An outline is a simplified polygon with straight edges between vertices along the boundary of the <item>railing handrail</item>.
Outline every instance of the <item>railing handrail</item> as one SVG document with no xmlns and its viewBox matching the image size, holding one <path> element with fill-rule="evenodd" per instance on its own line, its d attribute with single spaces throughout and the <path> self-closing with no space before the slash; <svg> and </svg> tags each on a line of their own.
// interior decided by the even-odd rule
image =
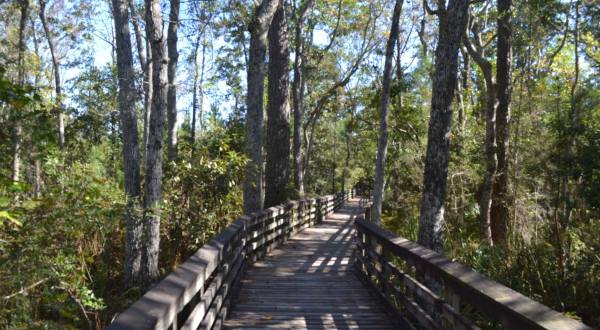
<svg viewBox="0 0 600 330">
<path fill-rule="evenodd" d="M 242 216 L 224 229 L 188 259 L 146 293 L 125 311 L 118 315 L 107 329 L 113 330 L 122 329 L 195 329 L 199 327 L 209 329 L 224 320 L 233 289 L 239 282 L 246 266 L 257 260 L 297 231 L 319 222 L 327 215 L 342 205 L 344 201 L 353 196 L 352 190 L 316 198 L 292 201 L 278 206 L 268 208 L 254 214 Z"/>
<path fill-rule="evenodd" d="M 423 277 L 434 281 L 460 299 L 481 312 L 491 319 L 499 321 L 507 328 L 514 329 L 591 329 L 591 328 L 519 293 L 486 277 L 459 263 L 451 261 L 443 255 L 385 230 L 373 223 L 366 221 L 363 216 L 359 216 L 355 222 L 357 230 L 359 249 L 363 249 L 364 256 L 358 255 L 357 266 L 362 273 L 366 276 L 365 270 L 360 264 L 365 258 L 369 258 L 368 254 L 375 254 L 375 263 L 383 263 L 380 268 L 394 268 L 390 274 L 410 277 L 406 274 L 397 274 L 400 270 L 393 265 L 390 256 L 399 257 L 408 264 L 414 266 L 418 273 Z M 415 283 L 420 287 L 414 290 L 429 291 L 426 295 L 435 296 L 424 283 Z M 445 302 L 437 296 L 436 305 L 447 303 L 456 307 L 454 312 L 458 312 L 459 303 Z M 390 281 L 390 278 L 381 278 L 382 272 L 378 280 Z M 461 320 L 461 326 L 470 322 Z M 409 281 L 416 281 L 411 276 Z M 391 283 L 385 283 L 388 287 Z"/>
</svg>

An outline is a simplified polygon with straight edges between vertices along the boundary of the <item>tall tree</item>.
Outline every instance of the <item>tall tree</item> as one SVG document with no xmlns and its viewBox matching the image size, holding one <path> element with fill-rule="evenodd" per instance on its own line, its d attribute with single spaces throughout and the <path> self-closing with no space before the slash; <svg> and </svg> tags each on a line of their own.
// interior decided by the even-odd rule
<svg viewBox="0 0 600 330">
<path fill-rule="evenodd" d="M 284 202 L 287 198 L 287 185 L 289 177 L 290 137 L 290 112 L 288 100 L 289 90 L 289 58 L 290 54 L 287 27 L 287 17 L 285 1 L 281 0 L 274 16 L 268 33 L 269 47 L 269 64 L 267 122 L 266 157 L 265 188 L 265 206 L 270 207 Z"/>
<path fill-rule="evenodd" d="M 263 209 L 263 171 L 262 142 L 264 98 L 265 57 L 267 48 L 267 35 L 274 15 L 279 5 L 280 0 L 263 0 L 256 8 L 249 27 L 250 35 L 250 45 L 247 72 L 247 94 L 246 105 L 247 109 L 246 120 L 246 140 L 245 151 L 249 160 L 246 169 L 246 176 L 243 186 L 244 212 L 247 214 Z"/>
<path fill-rule="evenodd" d="M 151 111 L 148 132 L 148 142 L 146 154 L 144 204 L 144 246 L 142 261 L 142 271 L 144 284 L 147 285 L 158 277 L 158 263 L 160 236 L 160 230 L 162 183 L 163 137 L 164 119 L 166 106 L 167 82 L 167 71 L 163 32 L 162 29 L 163 23 L 159 0 L 146 0 L 146 25 L 147 35 L 151 37 L 149 41 L 152 55 L 153 66 L 152 79 L 153 90 Z"/>
<path fill-rule="evenodd" d="M 373 196 L 373 219 L 376 223 L 380 223 L 382 211 L 382 202 L 384 197 L 385 185 L 385 166 L 388 143 L 388 111 L 390 100 L 390 90 L 392 71 L 392 64 L 394 56 L 394 50 L 398 42 L 399 30 L 399 23 L 403 0 L 396 0 L 393 13 L 390 32 L 386 47 L 382 86 L 380 110 L 380 121 L 378 147 L 375 168 L 375 178 Z M 401 62 L 396 64 L 400 66 Z"/>
<path fill-rule="evenodd" d="M 292 97 L 294 119 L 293 138 L 294 177 L 296 193 L 299 197 L 304 195 L 303 161 L 302 148 L 302 126 L 304 102 L 304 90 L 305 86 L 304 77 L 304 46 L 305 42 L 303 34 L 305 20 L 313 6 L 315 0 L 305 0 L 300 7 L 296 16 L 295 33 L 295 53 L 293 70 Z"/>
<path fill-rule="evenodd" d="M 498 19 L 497 34 L 496 78 L 498 103 L 497 114 L 496 132 L 498 144 L 497 149 L 497 158 L 498 162 L 497 173 L 493 188 L 494 194 L 492 205 L 491 216 L 492 236 L 494 244 L 506 245 L 506 243 L 509 219 L 510 215 L 508 207 L 509 200 L 508 177 L 508 167 L 509 161 L 508 157 L 510 137 L 509 131 L 511 118 L 511 98 L 512 90 L 511 73 L 512 51 L 512 24 L 511 20 L 512 12 L 512 0 L 497 0 Z"/>
<path fill-rule="evenodd" d="M 56 52 L 55 41 L 53 37 L 48 23 L 46 17 L 46 8 L 47 0 L 40 0 L 39 5 L 39 15 L 47 41 L 51 56 L 54 76 L 55 92 L 56 101 L 55 108 L 55 112 L 57 113 L 58 123 L 58 137 L 59 147 L 63 150 L 65 142 L 65 128 L 63 108 L 63 104 L 62 85 L 60 71 L 60 63 Z"/>
<path fill-rule="evenodd" d="M 192 146 L 192 150 L 196 149 L 194 143 L 196 140 L 196 121 L 198 109 L 203 107 L 203 89 L 202 87 L 204 75 L 206 48 L 206 43 L 202 41 L 202 54 L 201 65 L 198 64 L 198 50 L 201 40 L 202 34 L 199 29 L 194 43 L 192 57 L 194 71 L 193 72 L 192 112 L 191 116 L 190 133 L 190 142 Z"/>
<path fill-rule="evenodd" d="M 177 114 L 177 92 L 176 79 L 178 59 L 177 40 L 177 34 L 179 23 L 180 0 L 170 0 L 170 9 L 167 40 L 168 56 L 168 81 L 167 104 L 168 157 L 170 162 L 177 157 L 177 132 L 176 128 Z"/>
<path fill-rule="evenodd" d="M 470 17 L 463 40 L 469 56 L 473 58 L 479 67 L 484 77 L 485 95 L 485 121 L 486 125 L 485 134 L 485 144 L 486 168 L 480 194 L 479 203 L 480 215 L 479 213 L 480 233 L 482 241 L 491 245 L 492 241 L 491 222 L 490 217 L 493 193 L 493 187 L 498 165 L 496 133 L 496 113 L 498 105 L 497 90 L 496 81 L 494 77 L 492 63 L 486 57 L 484 45 L 481 39 L 480 28 L 477 22 L 474 21 L 474 17 Z M 469 31 L 474 35 L 474 42 L 469 38 Z"/>
<path fill-rule="evenodd" d="M 140 183 L 140 161 L 138 143 L 137 118 L 135 104 L 136 95 L 133 62 L 133 58 L 129 27 L 128 0 L 112 0 L 115 31 L 119 95 L 119 106 L 123 146 L 122 152 L 123 156 L 124 183 L 127 196 L 127 206 L 125 214 L 126 236 L 126 258 L 124 276 L 127 287 L 140 284 L 141 274 L 141 242 L 143 229 L 139 211 L 139 200 L 141 192 Z"/>
<path fill-rule="evenodd" d="M 449 156 L 449 145 L 452 111 L 452 103 L 457 81 L 458 54 L 461 37 L 466 26 L 469 2 L 468 0 L 450 0 L 446 8 L 445 1 L 438 1 L 439 6 L 434 12 L 428 7 L 427 0 L 424 3 L 429 13 L 436 13 L 439 19 L 439 33 L 438 42 L 435 53 L 435 63 L 433 76 L 431 108 L 428 132 L 428 139 L 425 162 L 423 189 L 421 203 L 418 242 L 423 245 L 437 251 L 443 251 L 442 232 L 442 227 L 444 219 L 444 207 L 446 192 Z"/>
<path fill-rule="evenodd" d="M 144 40 L 142 36 L 142 32 L 140 24 L 140 19 L 134 4 L 134 0 L 129 0 L 129 6 L 130 14 L 135 36 L 138 58 L 143 76 L 143 104 L 144 108 L 142 150 L 142 162 L 145 162 L 146 147 L 148 142 L 148 130 L 149 116 L 151 112 L 152 94 L 152 84 L 151 80 L 152 74 L 152 56 L 148 45 L 148 39 Z"/>
<path fill-rule="evenodd" d="M 23 87 L 25 83 L 25 65 L 24 60 L 27 47 L 26 43 L 25 32 L 29 11 L 29 0 L 20 0 L 19 3 L 20 9 L 20 13 L 18 35 L 18 57 L 17 61 L 18 71 L 17 84 L 21 87 Z M 15 118 L 13 129 L 13 146 L 12 154 L 13 152 L 12 171 L 12 181 L 17 183 L 20 179 L 21 173 L 21 159 L 22 137 L 22 126 L 19 118 Z M 15 110 L 15 117 L 19 117 L 18 116 Z"/>
</svg>

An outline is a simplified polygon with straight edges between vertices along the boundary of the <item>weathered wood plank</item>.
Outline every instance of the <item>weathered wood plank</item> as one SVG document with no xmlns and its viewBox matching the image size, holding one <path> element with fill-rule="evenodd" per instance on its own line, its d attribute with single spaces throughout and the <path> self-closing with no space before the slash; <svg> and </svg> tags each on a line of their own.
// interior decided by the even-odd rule
<svg viewBox="0 0 600 330">
<path fill-rule="evenodd" d="M 484 276 L 461 264 L 449 260 L 444 256 L 431 250 L 386 231 L 367 221 L 361 219 L 356 222 L 359 239 L 359 246 L 362 250 L 358 256 L 358 270 L 368 272 L 364 275 L 371 281 L 369 272 L 380 273 L 377 264 L 382 260 L 375 260 L 378 255 L 376 248 L 380 245 L 395 257 L 399 257 L 408 264 L 417 267 L 417 273 L 425 277 L 426 281 L 435 281 L 450 293 L 452 297 L 468 303 L 491 319 L 501 322 L 505 328 L 516 329 L 591 329 L 584 324 L 569 318 L 511 289 L 491 280 Z M 439 306 L 439 297 L 411 277 L 404 276 L 403 285 L 414 295 L 425 301 L 438 305 L 437 309 L 441 308 L 445 318 L 457 322 L 454 326 L 470 326 L 469 322 L 460 316 L 456 309 L 446 304 Z M 421 307 L 404 295 L 398 295 L 402 302 L 410 310 L 414 316 L 419 316 L 419 321 L 429 327 L 430 319 L 423 315 Z M 378 241 L 376 245 L 370 247 L 368 243 L 372 240 Z"/>
<path fill-rule="evenodd" d="M 379 302 L 357 278 L 352 263 L 353 237 L 353 221 L 355 216 L 359 214 L 358 199 L 327 216 L 315 226 L 304 229 L 290 238 L 247 271 L 241 282 L 241 288 L 231 307 L 230 314 L 223 327 L 240 329 L 253 328 L 268 328 L 305 329 L 309 328 L 330 329 L 342 328 L 347 329 L 393 329 L 397 328 Z M 331 211 L 335 205 L 333 195 L 322 198 L 316 205 L 315 217 Z"/>
</svg>

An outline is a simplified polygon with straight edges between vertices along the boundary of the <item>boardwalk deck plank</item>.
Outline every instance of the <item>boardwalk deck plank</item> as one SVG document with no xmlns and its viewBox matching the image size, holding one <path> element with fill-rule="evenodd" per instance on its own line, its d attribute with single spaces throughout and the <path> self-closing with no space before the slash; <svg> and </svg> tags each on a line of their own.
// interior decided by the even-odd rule
<svg viewBox="0 0 600 330">
<path fill-rule="evenodd" d="M 379 302 L 357 278 L 351 264 L 353 228 L 353 219 L 361 211 L 356 200 L 347 203 L 335 213 L 330 215 L 321 223 L 298 233 L 262 260 L 255 263 L 252 268 L 248 269 L 242 281 L 241 289 L 233 303 L 230 314 L 224 324 L 225 329 L 393 329 L 397 328 Z"/>
</svg>

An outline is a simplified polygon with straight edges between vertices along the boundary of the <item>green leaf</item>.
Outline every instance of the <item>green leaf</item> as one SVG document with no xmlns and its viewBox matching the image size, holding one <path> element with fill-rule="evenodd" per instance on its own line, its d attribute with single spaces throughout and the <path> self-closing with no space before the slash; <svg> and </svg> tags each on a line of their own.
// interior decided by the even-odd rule
<svg viewBox="0 0 600 330">
<path fill-rule="evenodd" d="M 5 219 L 9 221 L 17 226 L 21 227 L 23 224 L 15 218 L 8 213 L 8 211 L 0 211 L 0 219 Z"/>
</svg>

